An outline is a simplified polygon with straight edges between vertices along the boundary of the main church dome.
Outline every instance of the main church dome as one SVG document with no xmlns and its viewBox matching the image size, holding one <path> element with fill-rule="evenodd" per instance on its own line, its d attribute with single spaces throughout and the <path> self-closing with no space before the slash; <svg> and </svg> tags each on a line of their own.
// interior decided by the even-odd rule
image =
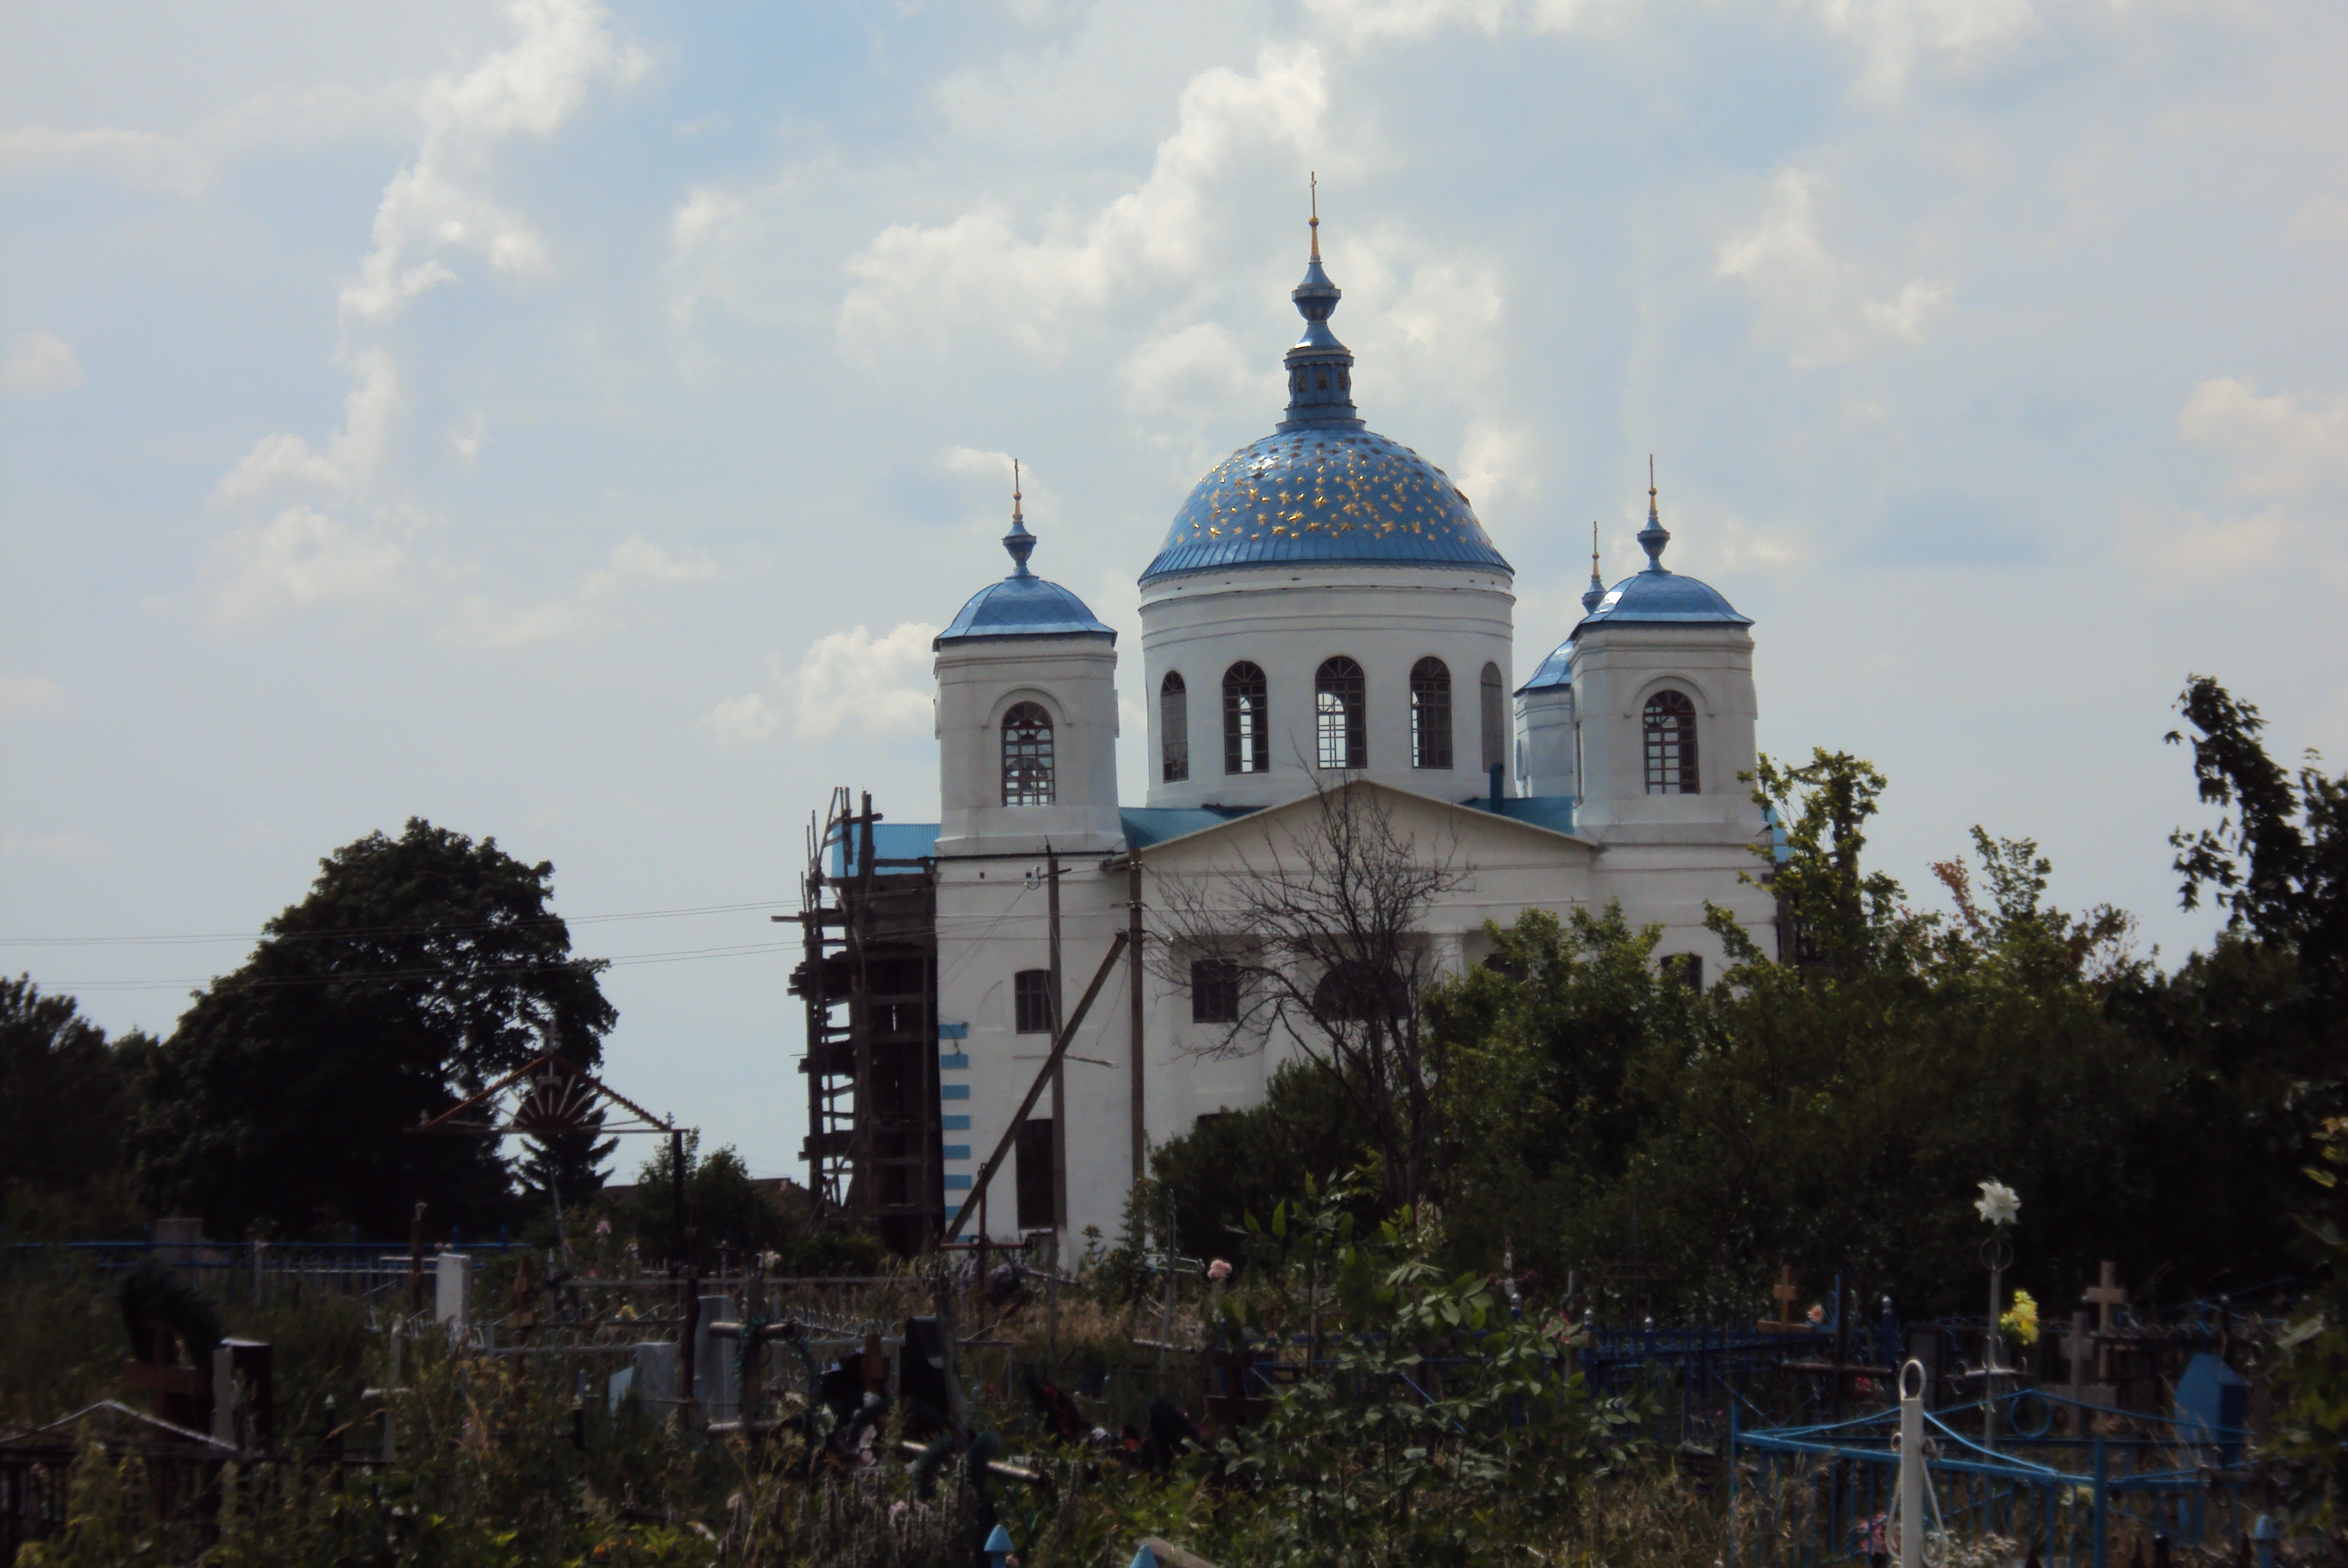
<svg viewBox="0 0 2348 1568">
<path fill-rule="evenodd" d="M 1483 530 L 1468 498 L 1439 469 L 1410 449 L 1365 428 L 1351 399 L 1352 354 L 1326 325 L 1342 293 L 1324 273 L 1318 248 L 1316 219 L 1308 272 L 1291 296 L 1308 324 L 1285 358 L 1292 397 L 1284 417 L 1272 433 L 1233 453 L 1193 487 L 1141 583 L 1196 571 L 1303 563 L 1349 563 L 1511 569 Z"/>
</svg>

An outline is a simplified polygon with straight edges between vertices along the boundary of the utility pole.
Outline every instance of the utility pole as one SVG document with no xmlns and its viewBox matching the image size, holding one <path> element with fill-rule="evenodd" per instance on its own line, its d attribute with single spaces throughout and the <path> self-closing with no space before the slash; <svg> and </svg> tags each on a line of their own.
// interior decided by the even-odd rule
<svg viewBox="0 0 2348 1568">
<path fill-rule="evenodd" d="M 1138 859 L 1128 858 L 1128 957 L 1130 1028 L 1130 1136 L 1132 1181 L 1138 1184 L 1145 1173 L 1147 1142 L 1145 1110 L 1145 1000 L 1142 955 L 1143 929 L 1143 874 Z"/>
<path fill-rule="evenodd" d="M 1053 1167 L 1053 1221 L 1056 1235 L 1066 1232 L 1069 1214 L 1066 1178 L 1066 1153 L 1067 1139 L 1064 1060 L 1056 1057 L 1052 1064 L 1051 1092 L 1051 1146 Z M 1047 841 L 1048 982 L 1054 1037 L 1061 1031 L 1064 1019 L 1061 907 L 1059 882 L 1061 874 L 1058 857 Z"/>
</svg>

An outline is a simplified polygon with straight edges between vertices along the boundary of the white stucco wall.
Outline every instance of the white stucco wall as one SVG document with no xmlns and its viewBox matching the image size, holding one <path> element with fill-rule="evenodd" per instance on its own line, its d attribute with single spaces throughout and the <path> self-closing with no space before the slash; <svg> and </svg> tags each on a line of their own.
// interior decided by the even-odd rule
<svg viewBox="0 0 2348 1568">
<path fill-rule="evenodd" d="M 1324 659 L 1348 655 L 1365 670 L 1369 778 L 1426 794 L 1462 799 L 1488 790 L 1481 762 L 1480 681 L 1486 664 L 1496 665 L 1501 680 L 1503 789 L 1514 794 L 1513 737 L 1505 694 L 1512 687 L 1513 596 L 1508 573 L 1488 569 L 1297 565 L 1191 574 L 1146 587 L 1141 602 L 1143 672 L 1138 697 L 1148 716 L 1146 741 L 1149 805 L 1271 804 L 1310 790 L 1316 755 L 1315 676 Z M 1262 774 L 1226 774 L 1221 683 L 1225 671 L 1244 659 L 1266 671 L 1270 716 L 1270 770 Z M 1439 772 L 1411 766 L 1409 681 L 1412 665 L 1430 654 L 1447 663 L 1452 684 L 1453 767 Z M 1167 672 L 1179 671 L 1187 686 L 1190 777 L 1182 783 L 1163 781 L 1160 692 Z"/>
<path fill-rule="evenodd" d="M 948 643 L 936 653 L 942 854 L 1023 853 L 1050 845 L 1069 852 L 1112 850 L 1122 842 L 1117 809 L 1116 750 L 1118 721 L 1114 644 L 1106 638 L 971 638 Z M 1051 806 L 1005 806 L 1003 803 L 1001 719 L 1022 700 L 1039 702 L 1053 717 L 1056 797 Z"/>
</svg>

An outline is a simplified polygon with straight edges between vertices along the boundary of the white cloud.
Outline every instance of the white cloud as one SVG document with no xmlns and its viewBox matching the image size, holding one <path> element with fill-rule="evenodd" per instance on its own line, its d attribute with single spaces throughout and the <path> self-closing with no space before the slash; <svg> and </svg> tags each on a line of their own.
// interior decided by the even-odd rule
<svg viewBox="0 0 2348 1568">
<path fill-rule="evenodd" d="M 782 716 L 767 705 L 763 695 L 756 692 L 720 701 L 702 722 L 716 734 L 721 743 L 736 746 L 753 744 L 771 737 L 782 727 Z"/>
<path fill-rule="evenodd" d="M 932 641 L 942 629 L 927 623 L 907 622 L 877 638 L 863 625 L 816 639 L 795 667 L 786 671 L 776 660 L 770 671 L 789 694 L 795 734 L 803 739 L 824 739 L 846 730 L 869 737 L 922 733 L 932 725 Z"/>
<path fill-rule="evenodd" d="M 77 862 L 101 861 L 108 856 L 107 844 L 97 835 L 79 829 L 57 833 L 27 835 L 14 834 L 0 836 L 0 856 Z"/>
<path fill-rule="evenodd" d="M 210 498 L 215 507 L 262 500 L 283 487 L 307 487 L 338 497 L 351 495 L 377 472 L 385 455 L 390 425 L 399 405 L 399 376 L 389 353 L 373 348 L 349 356 L 355 383 L 345 396 L 344 428 L 330 436 L 322 453 L 297 436 L 281 433 L 264 436 L 215 487 Z"/>
<path fill-rule="evenodd" d="M 487 417 L 483 412 L 476 411 L 471 415 L 463 427 L 452 433 L 449 438 L 451 448 L 462 466 L 469 471 L 477 467 L 480 453 L 488 443 Z"/>
<path fill-rule="evenodd" d="M 989 333 L 1041 360 L 1057 356 L 1072 326 L 1149 281 L 1193 282 L 1203 273 L 1223 210 L 1214 187 L 1242 159 L 1309 146 L 1327 101 L 1323 66 L 1317 50 L 1265 48 L 1251 77 L 1219 66 L 1194 77 L 1180 95 L 1178 128 L 1158 147 L 1150 175 L 1137 189 L 1115 199 L 1084 222 L 1049 222 L 1045 238 L 1027 241 L 999 205 L 982 206 L 941 227 L 900 225 L 883 231 L 847 268 L 855 280 L 841 307 L 837 326 L 844 347 L 869 363 L 904 347 L 941 352 L 961 333 Z"/>
<path fill-rule="evenodd" d="M 1828 33 L 1849 40 L 1860 53 L 1861 69 L 1855 91 L 1861 100 L 1887 106 L 1899 100 L 1919 62 L 1928 58 L 1958 72 L 1972 69 L 2008 56 L 2045 30 L 2031 0 L 1807 0 L 1807 6 Z"/>
<path fill-rule="evenodd" d="M 41 398 L 80 386 L 86 379 L 82 366 L 71 344 L 46 332 L 31 331 L 22 333 L 0 360 L 0 386 L 21 397 Z"/>
<path fill-rule="evenodd" d="M 2283 394 L 2260 397 L 2249 382 L 2220 376 L 2199 384 L 2179 412 L 2178 429 L 2184 440 L 2223 452 L 2232 463 L 2231 486 L 2238 494 L 2253 497 L 2299 497 L 2348 483 L 2348 403 L 2322 404 Z"/>
<path fill-rule="evenodd" d="M 1759 333 L 1787 347 L 1792 364 L 1801 369 L 1847 362 L 1879 347 L 1923 342 L 1928 323 L 1949 306 L 1949 286 L 1923 280 L 1909 282 L 1889 299 L 1869 299 L 1859 269 L 1831 255 L 1818 237 L 1813 193 L 1825 183 L 1820 176 L 1788 169 L 1776 177 L 1768 206 L 1751 228 L 1730 238 L 1719 250 L 1715 275 L 1745 282 L 1759 308 Z"/>
<path fill-rule="evenodd" d="M 1218 323 L 1200 323 L 1143 342 L 1128 354 L 1117 370 L 1127 405 L 1159 440 L 1172 440 L 1193 430 L 1199 425 L 1238 410 L 1278 405 L 1280 377 L 1266 354 L 1244 351 L 1230 333 Z"/>
<path fill-rule="evenodd" d="M 363 132 L 394 132 L 413 123 L 415 90 L 411 86 L 365 95 L 339 86 L 324 85 L 304 89 L 270 89 L 204 118 L 183 134 L 106 127 L 67 130 L 42 124 L 0 131 L 0 178 L 57 173 L 94 173 L 138 189 L 191 197 L 202 193 L 231 158 L 264 146 L 308 147 Z"/>
<path fill-rule="evenodd" d="M 57 683 L 45 678 L 18 672 L 0 671 L 0 721 L 35 716 L 55 711 L 63 704 L 65 693 Z"/>
<path fill-rule="evenodd" d="M 590 89 L 599 83 L 631 85 L 649 69 L 649 56 L 615 36 L 603 9 L 584 0 L 514 0 L 508 12 L 519 36 L 511 47 L 489 56 L 467 74 L 436 76 L 426 84 L 417 102 L 423 134 L 417 156 L 386 187 L 373 224 L 373 247 L 340 298 L 345 320 L 385 321 L 395 317 L 417 295 L 455 277 L 443 256 L 460 250 L 479 253 L 496 271 L 516 278 L 540 275 L 552 264 L 545 243 L 524 220 L 497 205 L 479 179 L 499 143 L 517 136 L 546 139 L 583 106 Z"/>
<path fill-rule="evenodd" d="M 2281 561 L 2286 548 L 2301 536 L 2301 531 L 2287 517 L 2273 509 L 2248 515 L 2212 518 L 2199 511 L 2168 512 L 2133 507 L 2124 512 L 2116 538 L 2118 556 L 2141 579 L 2147 593 L 2157 599 L 2188 599 L 2207 594 L 2211 585 L 2271 568 Z"/>
<path fill-rule="evenodd" d="M 703 552 L 690 548 L 673 552 L 641 538 L 630 537 L 613 547 L 604 566 L 582 577 L 568 592 L 534 603 L 512 605 L 476 597 L 461 607 L 458 621 L 445 633 L 450 640 L 472 646 L 511 648 L 569 637 L 613 624 L 624 618 L 639 591 L 707 580 L 718 576 L 719 565 Z"/>
<path fill-rule="evenodd" d="M 252 622 L 283 610 L 301 611 L 325 607 L 382 605 L 404 596 L 408 587 L 408 554 L 403 545 L 368 528 L 355 527 L 298 504 L 281 512 L 266 523 L 242 525 L 211 543 L 205 567 L 211 619 L 219 626 Z"/>
<path fill-rule="evenodd" d="M 792 667 L 778 654 L 769 657 L 767 675 L 783 694 L 773 703 L 763 692 L 753 692 L 720 701 L 701 721 L 726 745 L 742 746 L 770 739 L 783 729 L 787 706 L 792 733 L 801 740 L 825 740 L 846 730 L 863 739 L 923 733 L 933 723 L 932 644 L 939 627 L 909 621 L 877 638 L 863 625 L 817 639 Z"/>
</svg>

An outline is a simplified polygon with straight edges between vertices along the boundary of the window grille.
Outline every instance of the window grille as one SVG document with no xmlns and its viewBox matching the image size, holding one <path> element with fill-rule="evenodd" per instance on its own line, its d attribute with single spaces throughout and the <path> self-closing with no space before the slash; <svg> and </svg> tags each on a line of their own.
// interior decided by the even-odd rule
<svg viewBox="0 0 2348 1568">
<path fill-rule="evenodd" d="M 1050 1035 L 1053 1031 L 1053 1011 L 1049 969 L 1030 969 L 1017 972 L 1014 978 L 1014 1025 L 1016 1033 Z"/>
<path fill-rule="evenodd" d="M 1447 667 L 1437 658 L 1426 657 L 1414 664 L 1410 679 L 1411 745 L 1414 768 L 1448 770 L 1453 764 L 1451 696 L 1450 678 Z"/>
<path fill-rule="evenodd" d="M 1661 962 L 1661 970 L 1665 979 L 1684 986 L 1693 992 L 1701 992 L 1703 989 L 1704 964 L 1702 956 L 1695 954 L 1667 955 Z"/>
<path fill-rule="evenodd" d="M 1160 717 L 1162 779 L 1169 784 L 1189 780 L 1189 743 L 1186 683 L 1179 673 L 1170 671 L 1161 683 Z"/>
<path fill-rule="evenodd" d="M 1692 794 L 1699 793 L 1695 708 L 1685 693 L 1667 689 L 1651 697 L 1644 705 L 1643 724 L 1646 793 L 1653 794 Z"/>
<path fill-rule="evenodd" d="M 1491 768 L 1504 764 L 1506 758 L 1505 682 L 1497 664 L 1486 663 L 1480 676 L 1481 767 L 1488 776 Z"/>
<path fill-rule="evenodd" d="M 1348 657 L 1337 656 L 1323 661 L 1316 675 L 1316 732 L 1319 766 L 1323 769 L 1360 769 L 1367 766 L 1365 713 L 1365 678 L 1360 666 Z"/>
<path fill-rule="evenodd" d="M 1225 759 L 1226 774 L 1259 774 L 1268 771 L 1269 743 L 1265 673 L 1251 662 L 1242 661 L 1231 665 L 1223 678 Z"/>
<path fill-rule="evenodd" d="M 1052 718 L 1041 705 L 1031 702 L 1015 704 L 1004 716 L 1003 723 L 1003 779 L 1004 806 L 1052 805 L 1055 799 L 1055 764 Z"/>
<path fill-rule="evenodd" d="M 1225 1025 L 1238 1022 L 1240 1014 L 1240 977 L 1237 966 L 1228 960 L 1210 958 L 1194 961 L 1189 968 L 1193 1022 Z"/>
</svg>

